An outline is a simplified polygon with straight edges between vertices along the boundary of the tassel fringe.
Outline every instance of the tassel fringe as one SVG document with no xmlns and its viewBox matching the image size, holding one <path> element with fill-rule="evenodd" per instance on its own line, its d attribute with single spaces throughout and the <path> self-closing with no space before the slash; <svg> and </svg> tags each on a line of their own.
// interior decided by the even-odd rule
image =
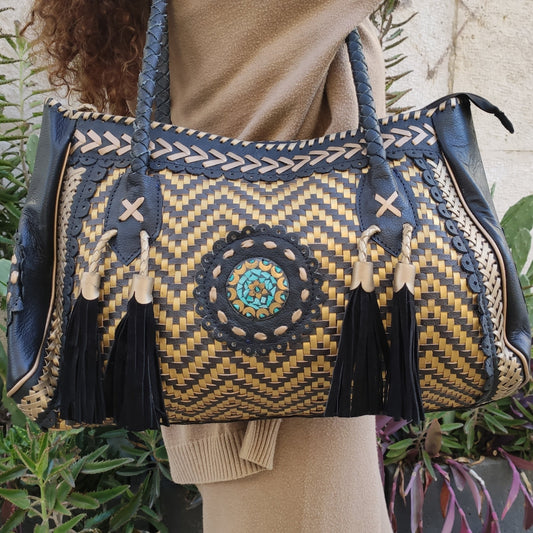
<svg viewBox="0 0 533 533">
<path fill-rule="evenodd" d="M 99 350 L 98 325 L 100 275 L 98 269 L 101 255 L 107 243 L 117 232 L 111 231 L 103 235 L 89 261 L 89 271 L 82 275 L 80 285 L 81 289 L 79 297 L 74 304 L 67 328 L 64 351 L 62 355 L 58 387 L 60 416 L 65 420 L 82 423 L 93 424 L 102 423 L 105 416 L 105 410 L 103 386 L 103 357 Z"/>
<path fill-rule="evenodd" d="M 388 356 L 388 346 L 375 291 L 373 279 L 373 264 L 366 260 L 368 240 L 376 233 L 380 231 L 377 226 L 371 226 L 362 234 L 359 245 L 359 261 L 354 264 L 351 292 L 342 327 L 338 353 L 333 375 L 331 388 L 326 408 L 325 416 L 347 417 L 382 413 L 384 404 L 384 378 Z"/>
<path fill-rule="evenodd" d="M 158 429 L 161 423 L 168 425 L 163 399 L 159 362 L 156 346 L 156 322 L 154 317 L 152 296 L 153 280 L 148 277 L 148 256 L 149 248 L 148 235 L 144 230 L 141 234 L 141 263 L 140 274 L 134 276 L 131 285 L 127 312 L 117 327 L 106 371 L 105 384 L 106 413 L 120 426 L 135 431 L 141 431 L 147 429 Z"/>
<path fill-rule="evenodd" d="M 386 414 L 397 419 L 403 419 L 417 423 L 424 420 L 424 413 L 419 378 L 418 331 L 414 298 L 415 267 L 410 263 L 412 226 L 405 224 L 403 235 L 401 260 L 397 265 L 394 278 L 394 292 L 392 306 L 391 342 L 390 359 L 390 369 L 388 375 L 388 397 L 386 409 Z"/>
</svg>

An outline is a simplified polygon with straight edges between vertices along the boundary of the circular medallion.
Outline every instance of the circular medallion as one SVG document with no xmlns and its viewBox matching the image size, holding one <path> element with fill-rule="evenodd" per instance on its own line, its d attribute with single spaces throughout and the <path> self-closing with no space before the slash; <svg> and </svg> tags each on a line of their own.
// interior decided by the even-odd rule
<svg viewBox="0 0 533 533">
<path fill-rule="evenodd" d="M 289 343 L 294 344 L 305 334 L 311 331 L 314 319 L 320 317 L 319 306 L 326 297 L 321 289 L 323 279 L 318 269 L 318 262 L 310 254 L 308 247 L 299 243 L 296 235 L 286 233 L 285 228 L 261 225 L 256 227 L 246 227 L 240 232 L 230 232 L 226 239 L 215 242 L 212 252 L 202 256 L 202 267 L 196 275 L 197 286 L 194 292 L 198 302 L 195 309 L 202 318 L 202 326 L 216 340 L 224 343 L 232 350 L 241 350 L 248 354 L 265 355 L 271 351 L 284 352 Z"/>
<path fill-rule="evenodd" d="M 254 257 L 245 260 L 238 264 L 230 273 L 227 283 L 227 298 L 236 310 L 246 318 L 263 320 L 279 312 L 286 302 L 289 292 L 289 286 L 287 278 L 282 269 L 274 262 L 268 259 L 260 257 Z"/>
</svg>

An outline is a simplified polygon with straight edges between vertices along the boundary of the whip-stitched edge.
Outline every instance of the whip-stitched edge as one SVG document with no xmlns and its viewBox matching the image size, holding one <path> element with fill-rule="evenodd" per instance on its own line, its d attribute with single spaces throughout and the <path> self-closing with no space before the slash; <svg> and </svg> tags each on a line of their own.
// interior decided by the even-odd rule
<svg viewBox="0 0 533 533">
<path fill-rule="evenodd" d="M 506 315 L 501 273 L 502 267 L 499 263 L 493 246 L 471 218 L 457 192 L 451 173 L 443 161 L 436 162 L 428 161 L 429 165 L 433 168 L 435 179 L 439 184 L 448 209 L 452 212 L 457 225 L 468 242 L 470 248 L 475 257 L 476 267 L 482 277 L 484 290 L 479 293 L 480 322 L 485 335 L 481 347 L 483 351 L 487 356 L 486 366 L 487 374 L 487 392 L 479 403 L 483 403 L 508 396 L 517 391 L 527 378 L 524 372 L 524 362 L 508 347 L 506 342 L 505 323 Z"/>
<path fill-rule="evenodd" d="M 248 141 L 212 134 L 198 130 L 153 121 L 151 125 L 152 130 L 160 128 L 166 131 L 172 131 L 201 139 L 206 137 L 210 140 L 216 140 L 223 143 L 229 143 L 235 146 L 254 146 L 259 149 L 266 147 L 267 151 L 275 148 L 282 150 L 281 145 L 303 146 L 313 146 L 317 144 L 322 144 L 327 140 L 331 142 L 340 139 L 357 135 L 360 130 L 351 130 L 330 134 L 318 138 L 289 142 L 260 142 Z M 105 122 L 109 121 L 129 125 L 134 123 L 135 118 L 91 111 L 81 111 L 71 108 L 62 104 L 54 98 L 48 98 L 44 104 L 53 107 L 64 116 L 73 120 L 100 120 Z M 435 107 L 412 111 L 403 112 L 399 114 L 383 118 L 378 121 L 383 125 L 393 124 L 414 120 L 419 121 L 422 117 L 431 118 L 437 111 L 443 111 L 449 106 L 453 108 L 457 106 L 458 100 L 455 96 Z M 423 135 L 423 130 L 418 133 Z"/>
<path fill-rule="evenodd" d="M 451 244 L 461 258 L 460 265 L 467 276 L 468 286 L 473 293 L 480 293 L 483 289 L 482 277 L 477 269 L 475 259 L 467 241 L 457 227 L 457 223 L 448 209 L 440 184 L 435 181 L 435 170 L 428 163 L 428 161 L 441 161 L 441 159 L 423 158 L 415 158 L 413 162 L 417 168 L 421 171 L 423 180 L 426 185 L 435 204 L 439 215 L 444 221 L 446 231 L 451 238 Z"/>
<path fill-rule="evenodd" d="M 361 130 L 351 130 L 308 140 L 279 142 L 253 142 L 219 136 L 181 127 L 153 122 L 150 146 L 150 168 L 154 170 L 166 169 L 181 172 L 204 175 L 209 178 L 244 179 L 250 181 L 286 181 L 316 172 L 327 172 L 333 169 L 340 171 L 367 166 L 366 146 Z M 133 118 L 83 111 L 75 111 L 64 107 L 54 100 L 49 100 L 48 104 L 66 117 L 80 121 L 80 127 L 75 131 L 71 153 L 73 163 L 92 164 L 98 159 L 121 162 L 127 166 L 131 160 L 131 132 L 118 131 L 114 125 L 132 126 Z M 388 158 L 399 158 L 406 154 L 412 157 L 420 157 L 427 151 L 432 152 L 437 141 L 431 120 L 434 113 L 457 105 L 458 99 L 454 97 L 433 108 L 405 113 L 382 120 L 382 125 L 388 125 L 382 135 Z M 106 122 L 110 124 L 108 131 L 100 131 Z M 90 121 L 96 122 L 95 128 L 91 129 Z M 409 124 L 413 119 L 419 122 Z M 176 139 L 171 135 L 181 135 Z M 424 124 L 421 119 L 428 119 Z"/>
<path fill-rule="evenodd" d="M 318 262 L 311 254 L 309 247 L 300 243 L 297 234 L 287 233 L 285 228 L 281 226 L 271 227 L 265 224 L 260 224 L 254 227 L 246 226 L 239 232 L 232 231 L 224 238 L 214 243 L 212 251 L 204 255 L 195 277 L 196 287 L 194 293 L 197 303 L 195 310 L 202 318 L 202 326 L 214 340 L 224 341 L 227 347 L 233 351 L 242 351 L 248 355 L 266 355 L 272 350 L 279 353 L 286 352 L 289 342 L 296 342 L 303 336 L 308 335 L 312 328 L 312 321 L 320 316 L 320 305 L 327 298 L 321 289 L 325 278 L 320 271 Z M 220 280 L 229 274 L 225 265 L 241 263 L 242 257 L 236 262 L 232 260 L 236 248 L 253 250 L 256 255 L 273 261 L 282 266 L 278 259 L 270 257 L 269 249 L 275 249 L 278 253 L 282 246 L 286 256 L 284 260 L 295 270 L 298 265 L 299 277 L 306 295 L 298 300 L 298 306 L 289 312 L 283 308 L 279 313 L 277 323 L 280 327 L 276 330 L 274 325 L 269 325 L 253 323 L 253 327 L 260 328 L 255 331 L 241 329 L 242 322 L 235 321 L 233 310 L 230 308 L 230 317 L 221 312 L 211 299 L 210 289 L 214 289 L 216 284 L 214 277 L 215 269 L 219 269 Z M 261 344 L 251 345 L 251 333 L 261 334 Z M 294 295 L 300 292 L 291 288 Z M 288 280 L 290 285 L 295 278 Z M 227 287 L 223 282 L 222 287 Z"/>
<path fill-rule="evenodd" d="M 67 172 L 61 192 L 61 199 L 59 207 L 57 223 L 57 240 L 56 244 L 57 254 L 56 287 L 51 322 L 46 345 L 44 363 L 38 382 L 29 391 L 20 402 L 19 407 L 30 419 L 37 420 L 50 409 L 55 395 L 59 370 L 65 313 L 64 304 L 65 272 L 67 268 L 67 257 L 70 251 L 66 246 L 66 238 L 68 222 L 72 213 L 72 200 L 81 182 L 85 169 L 81 168 L 74 169 L 70 168 Z"/>
</svg>

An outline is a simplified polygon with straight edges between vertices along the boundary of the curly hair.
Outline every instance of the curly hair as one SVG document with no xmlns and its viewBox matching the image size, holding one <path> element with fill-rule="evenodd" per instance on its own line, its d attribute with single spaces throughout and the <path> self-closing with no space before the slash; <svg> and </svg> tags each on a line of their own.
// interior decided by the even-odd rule
<svg viewBox="0 0 533 533">
<path fill-rule="evenodd" d="M 151 0 L 35 0 L 25 30 L 30 28 L 35 37 L 32 42 L 36 56 L 44 59 L 48 70 L 49 81 L 53 87 L 66 87 L 69 93 L 76 93 L 82 102 L 91 104 L 101 111 L 107 111 L 117 114 L 129 114 L 128 102 L 136 100 L 137 79 L 141 66 L 145 35 Z"/>
</svg>

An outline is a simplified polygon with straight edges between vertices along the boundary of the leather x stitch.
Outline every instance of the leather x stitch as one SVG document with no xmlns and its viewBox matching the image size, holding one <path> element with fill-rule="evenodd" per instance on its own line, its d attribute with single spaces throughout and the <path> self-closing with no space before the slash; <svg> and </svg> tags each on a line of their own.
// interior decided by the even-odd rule
<svg viewBox="0 0 533 533">
<path fill-rule="evenodd" d="M 393 205 L 394 201 L 398 198 L 398 193 L 396 190 L 389 198 L 385 199 L 380 195 L 376 193 L 375 196 L 375 200 L 381 204 L 381 206 L 377 212 L 376 217 L 378 218 L 385 214 L 387 211 L 391 211 L 396 217 L 401 217 L 401 211 Z"/>
<path fill-rule="evenodd" d="M 140 197 L 135 200 L 133 204 L 127 199 L 122 199 L 122 204 L 125 208 L 125 211 L 120 215 L 119 220 L 124 221 L 132 216 L 139 222 L 143 222 L 144 218 L 142 214 L 137 210 L 143 203 L 145 199 L 144 197 Z"/>
</svg>

